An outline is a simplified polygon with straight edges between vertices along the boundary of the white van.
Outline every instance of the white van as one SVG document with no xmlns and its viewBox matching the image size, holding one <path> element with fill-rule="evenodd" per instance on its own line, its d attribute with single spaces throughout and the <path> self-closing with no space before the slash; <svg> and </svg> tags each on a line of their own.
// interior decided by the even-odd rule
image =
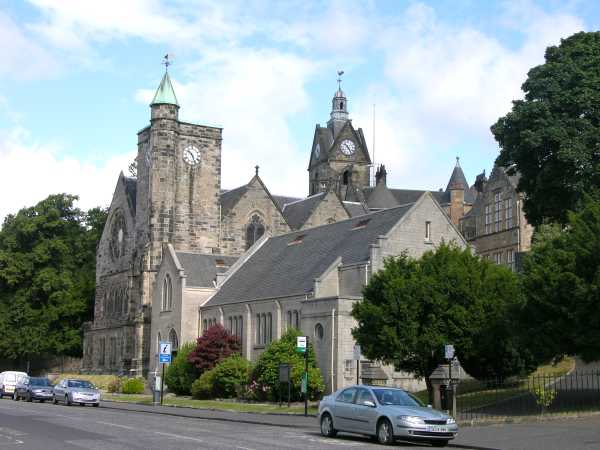
<svg viewBox="0 0 600 450">
<path fill-rule="evenodd" d="M 29 376 L 25 372 L 11 371 L 7 371 L 0 373 L 0 398 L 3 398 L 5 396 L 12 396 L 14 392 L 17 382 L 20 378 Z"/>
</svg>

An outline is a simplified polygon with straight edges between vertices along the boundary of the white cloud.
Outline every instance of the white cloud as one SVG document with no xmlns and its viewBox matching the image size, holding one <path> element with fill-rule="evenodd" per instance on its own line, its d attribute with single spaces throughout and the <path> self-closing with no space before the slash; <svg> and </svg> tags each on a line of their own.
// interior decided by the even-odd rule
<svg viewBox="0 0 600 450">
<path fill-rule="evenodd" d="M 31 141 L 27 131 L 19 127 L 8 130 L 0 130 L 0 190 L 3 194 L 0 206 L 0 224 L 8 213 L 17 213 L 20 208 L 32 206 L 52 194 L 65 193 L 77 195 L 81 198 L 77 206 L 87 209 L 97 206 L 106 206 L 110 203 L 119 172 L 126 169 L 129 162 L 134 158 L 135 152 L 110 158 L 99 167 L 73 158 L 60 156 L 61 149 L 51 145 L 42 145 Z"/>
</svg>

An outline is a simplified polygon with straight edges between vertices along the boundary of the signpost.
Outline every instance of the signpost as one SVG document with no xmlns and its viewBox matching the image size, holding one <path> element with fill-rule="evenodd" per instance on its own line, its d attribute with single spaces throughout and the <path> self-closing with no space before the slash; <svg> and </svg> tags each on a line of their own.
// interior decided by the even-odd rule
<svg viewBox="0 0 600 450">
<path fill-rule="evenodd" d="M 453 361 L 455 354 L 455 350 L 453 345 L 449 344 L 444 346 L 445 359 L 448 361 L 449 381 L 447 393 L 451 394 L 450 395 L 450 403 L 449 408 L 452 413 L 453 417 L 456 417 L 455 389 L 455 384 L 452 379 L 452 369 Z"/>
<path fill-rule="evenodd" d="M 360 345 L 356 344 L 355 344 L 353 348 L 353 359 L 357 361 L 356 376 L 356 384 L 360 384 L 359 379 L 360 381 L 360 367 L 361 353 L 361 349 Z"/>
<path fill-rule="evenodd" d="M 288 408 L 290 407 L 291 387 L 291 381 L 290 370 L 291 368 L 289 363 L 284 363 L 279 365 L 279 375 L 280 387 L 279 391 L 280 397 L 280 407 L 282 402 L 281 383 L 287 383 L 288 389 L 288 393 L 287 398 Z"/>
<path fill-rule="evenodd" d="M 171 362 L 171 342 L 165 341 L 161 341 L 159 344 L 159 361 L 162 365 L 162 375 L 160 379 L 160 403 L 162 406 L 163 402 L 164 381 L 165 371 L 165 364 Z"/>
<path fill-rule="evenodd" d="M 298 336 L 297 341 L 296 350 L 301 353 L 304 353 L 305 367 L 305 371 L 303 376 L 301 390 L 304 394 L 305 406 L 304 410 L 304 415 L 307 416 L 308 414 L 308 336 Z"/>
</svg>

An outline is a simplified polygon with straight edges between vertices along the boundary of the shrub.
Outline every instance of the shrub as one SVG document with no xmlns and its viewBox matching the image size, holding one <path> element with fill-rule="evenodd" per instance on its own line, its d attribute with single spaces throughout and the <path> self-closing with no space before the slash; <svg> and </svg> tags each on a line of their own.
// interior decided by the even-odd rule
<svg viewBox="0 0 600 450">
<path fill-rule="evenodd" d="M 236 397 L 243 387 L 248 384 L 251 371 L 251 363 L 242 356 L 236 354 L 227 358 L 216 365 L 214 369 L 215 374 L 214 387 L 214 393 L 217 397 L 224 398 L 231 398 Z"/>
<path fill-rule="evenodd" d="M 278 399 L 280 385 L 279 380 L 279 365 L 284 362 L 292 365 L 291 376 L 291 396 L 293 401 L 303 398 L 301 391 L 301 382 L 304 371 L 304 355 L 296 352 L 296 339 L 300 334 L 298 330 L 290 329 L 284 334 L 280 340 L 272 342 L 269 346 L 261 355 L 254 369 L 252 377 L 255 382 L 257 396 L 274 400 Z M 325 388 L 322 376 L 316 365 L 316 360 L 313 346 L 309 343 L 308 350 L 309 382 L 308 387 L 309 399 L 319 399 Z"/>
<path fill-rule="evenodd" d="M 121 391 L 125 394 L 140 394 L 144 392 L 145 382 L 143 378 L 128 378 L 122 382 L 122 386 Z"/>
<path fill-rule="evenodd" d="M 191 392 L 193 398 L 198 399 L 209 399 L 214 398 L 215 394 L 215 385 L 216 373 L 214 369 L 206 371 L 196 380 L 192 383 Z"/>
<path fill-rule="evenodd" d="M 110 393 L 117 393 L 121 391 L 122 387 L 122 379 L 118 377 L 115 377 L 114 379 L 108 382 L 106 390 Z"/>
<path fill-rule="evenodd" d="M 172 363 L 168 366 L 164 380 L 170 391 L 178 395 L 189 395 L 191 392 L 191 387 L 194 380 L 198 378 L 199 372 L 197 368 L 191 363 L 188 360 L 190 354 L 195 347 L 194 343 L 190 342 L 182 345 Z"/>
<path fill-rule="evenodd" d="M 230 333 L 222 325 L 218 324 L 207 329 L 197 340 L 196 346 L 189 355 L 188 361 L 196 367 L 200 373 L 213 368 L 217 363 L 231 355 L 240 351 L 240 344 L 238 338 Z"/>
</svg>

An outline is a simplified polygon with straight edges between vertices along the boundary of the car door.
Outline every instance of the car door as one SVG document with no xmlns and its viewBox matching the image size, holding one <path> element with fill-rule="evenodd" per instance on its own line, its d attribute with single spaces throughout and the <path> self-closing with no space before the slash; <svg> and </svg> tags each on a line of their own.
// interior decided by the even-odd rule
<svg viewBox="0 0 600 450">
<path fill-rule="evenodd" d="M 375 399 L 370 390 L 363 388 L 359 388 L 356 398 L 354 409 L 354 415 L 356 418 L 355 423 L 356 428 L 362 432 L 371 435 L 375 434 L 376 424 L 378 416 L 377 404 Z"/>
<path fill-rule="evenodd" d="M 339 430 L 349 431 L 352 432 L 354 428 L 354 400 L 358 389 L 353 386 L 342 391 L 335 399 L 334 412 L 334 426 Z"/>
<path fill-rule="evenodd" d="M 25 398 L 27 395 L 27 393 L 29 385 L 29 378 L 21 378 L 17 384 L 16 386 L 17 392 L 17 396 Z"/>
<path fill-rule="evenodd" d="M 66 381 L 65 380 L 61 380 L 58 384 L 54 386 L 54 395 L 56 399 L 61 400 L 62 400 L 64 396 L 65 390 Z"/>
</svg>

